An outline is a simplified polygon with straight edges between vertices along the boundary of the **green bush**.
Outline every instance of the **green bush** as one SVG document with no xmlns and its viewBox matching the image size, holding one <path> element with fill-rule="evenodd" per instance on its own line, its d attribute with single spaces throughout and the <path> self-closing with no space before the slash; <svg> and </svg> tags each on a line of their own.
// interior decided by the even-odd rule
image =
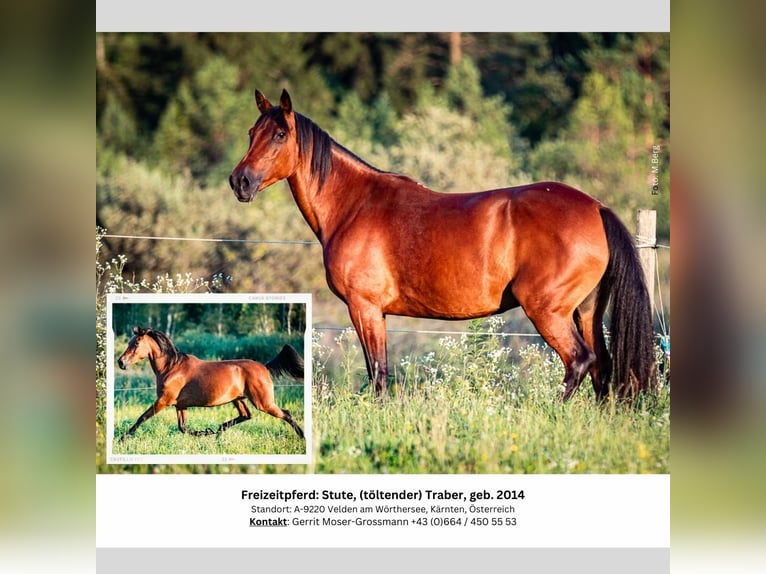
<svg viewBox="0 0 766 574">
<path fill-rule="evenodd" d="M 276 333 L 265 335 L 258 335 L 246 337 L 218 336 L 211 333 L 189 333 L 191 334 L 178 336 L 174 342 L 178 348 L 184 352 L 195 355 L 203 359 L 214 360 L 247 358 L 265 363 L 279 353 L 283 345 L 290 344 L 302 355 L 303 351 L 303 334 L 290 336 L 285 333 Z"/>
</svg>

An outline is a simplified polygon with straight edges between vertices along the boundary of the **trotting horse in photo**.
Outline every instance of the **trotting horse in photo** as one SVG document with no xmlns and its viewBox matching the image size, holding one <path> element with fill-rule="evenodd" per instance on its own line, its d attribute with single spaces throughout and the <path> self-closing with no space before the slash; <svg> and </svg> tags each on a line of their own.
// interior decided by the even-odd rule
<svg viewBox="0 0 766 574">
<path fill-rule="evenodd" d="M 136 421 L 120 440 L 132 435 L 141 424 L 167 407 L 172 405 L 176 408 L 178 428 L 181 432 L 197 436 L 220 433 L 234 425 L 249 420 L 252 416 L 245 399 L 249 399 L 255 408 L 287 422 L 302 439 L 305 433 L 288 411 L 275 405 L 272 375 L 286 374 L 303 381 L 304 371 L 303 360 L 291 346 L 285 345 L 276 357 L 264 364 L 248 359 L 224 360 L 220 361 L 204 360 L 178 350 L 171 340 L 161 331 L 135 327 L 127 348 L 118 359 L 120 369 L 127 369 L 130 365 L 147 358 L 156 377 L 157 399 Z M 202 431 L 186 429 L 187 409 L 191 407 L 210 407 L 222 405 L 232 402 L 240 415 L 236 418 L 222 423 L 217 430 L 209 429 Z"/>
<path fill-rule="evenodd" d="M 260 115 L 249 131 L 249 149 L 230 175 L 229 183 L 239 202 L 251 202 L 259 191 L 285 178 L 302 215 L 321 243 L 328 286 L 346 305 L 363 348 L 369 380 L 379 395 L 387 387 L 386 315 L 455 320 L 482 318 L 520 306 L 545 341 L 556 351 L 565 366 L 563 400 L 569 399 L 589 373 L 596 396 L 630 400 L 651 389 L 654 367 L 653 330 L 648 291 L 632 237 L 612 210 L 583 192 L 558 182 L 540 182 L 522 186 L 467 193 L 441 193 L 428 189 L 409 177 L 376 169 L 339 144 L 310 119 L 294 111 L 288 91 L 283 91 L 278 105 L 274 105 L 257 89 L 254 95 Z M 606 346 L 602 321 L 611 301 L 610 350 Z"/>
</svg>

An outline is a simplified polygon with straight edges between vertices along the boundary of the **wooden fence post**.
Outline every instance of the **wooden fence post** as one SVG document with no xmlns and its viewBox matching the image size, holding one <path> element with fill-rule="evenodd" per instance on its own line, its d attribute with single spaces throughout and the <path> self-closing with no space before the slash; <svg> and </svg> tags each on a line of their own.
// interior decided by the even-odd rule
<svg viewBox="0 0 766 574">
<path fill-rule="evenodd" d="M 637 215 L 637 238 L 638 252 L 645 276 L 646 283 L 649 295 L 652 314 L 654 315 L 655 307 L 654 303 L 655 293 L 656 260 L 654 251 L 656 243 L 656 210 L 638 210 Z"/>
</svg>

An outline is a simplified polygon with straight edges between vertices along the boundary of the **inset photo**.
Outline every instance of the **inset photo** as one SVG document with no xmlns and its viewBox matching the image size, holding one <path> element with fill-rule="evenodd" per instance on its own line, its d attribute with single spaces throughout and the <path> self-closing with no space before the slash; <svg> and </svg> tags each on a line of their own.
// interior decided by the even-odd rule
<svg viewBox="0 0 766 574">
<path fill-rule="evenodd" d="M 107 303 L 107 464 L 137 464 L 304 464 L 311 463 L 311 294 L 108 294 Z"/>
</svg>

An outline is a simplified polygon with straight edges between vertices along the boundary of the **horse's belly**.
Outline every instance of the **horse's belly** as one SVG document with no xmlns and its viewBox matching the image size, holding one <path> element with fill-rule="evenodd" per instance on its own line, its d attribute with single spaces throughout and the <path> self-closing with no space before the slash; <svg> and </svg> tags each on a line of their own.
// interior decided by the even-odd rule
<svg viewBox="0 0 766 574">
<path fill-rule="evenodd" d="M 385 312 L 389 314 L 416 317 L 454 320 L 471 319 L 489 316 L 519 306 L 517 302 L 510 291 L 509 282 L 501 280 L 488 281 L 486 277 L 477 276 L 472 279 L 468 277 L 454 277 L 450 280 L 442 277 L 429 282 L 415 285 L 401 284 L 397 298 L 389 304 Z"/>
<path fill-rule="evenodd" d="M 347 303 L 363 301 L 379 307 L 386 314 L 429 318 L 466 319 L 486 316 L 506 310 L 518 305 L 510 294 L 509 286 L 513 273 L 513 234 L 509 226 L 507 200 L 499 195 L 496 200 L 468 208 L 448 209 L 437 220 L 431 212 L 415 223 L 403 223 L 389 233 L 349 234 L 328 245 L 324 252 L 328 283 L 332 291 Z"/>
<path fill-rule="evenodd" d="M 443 250 L 441 254 L 398 255 L 392 256 L 384 251 L 371 249 L 363 265 L 342 267 L 343 272 L 336 272 L 331 265 L 327 277 L 329 288 L 345 302 L 364 300 L 381 308 L 384 314 L 441 319 L 468 319 L 484 317 L 516 307 L 518 303 L 510 292 L 509 285 L 511 281 L 510 258 L 505 250 L 498 249 L 492 256 L 477 257 L 476 253 L 461 253 L 461 248 Z"/>
<path fill-rule="evenodd" d="M 190 381 L 180 392 L 176 401 L 176 405 L 181 408 L 200 406 L 217 406 L 229 403 L 243 395 L 243 385 L 238 383 L 237 377 L 228 377 L 224 382 L 215 377 L 210 378 L 206 377 Z"/>
</svg>

